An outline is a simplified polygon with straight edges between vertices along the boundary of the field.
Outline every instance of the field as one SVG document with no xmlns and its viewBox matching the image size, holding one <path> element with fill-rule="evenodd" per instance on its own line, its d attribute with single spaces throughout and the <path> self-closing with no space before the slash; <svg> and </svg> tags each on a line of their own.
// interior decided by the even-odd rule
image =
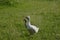
<svg viewBox="0 0 60 40">
<path fill-rule="evenodd" d="M 14 6 L 15 7 L 4 5 L 0 5 L 0 40 L 60 40 L 60 0 L 52 0 L 54 1 L 50 0 L 52 1 L 44 0 L 20 0 L 18 5 Z M 39 26 L 39 30 L 40 29 L 38 33 L 31 36 L 29 36 L 29 32 L 28 31 L 25 27 L 24 22 L 23 20 L 25 16 L 31 16 L 31 24 L 36 25 L 38 28 Z"/>
</svg>

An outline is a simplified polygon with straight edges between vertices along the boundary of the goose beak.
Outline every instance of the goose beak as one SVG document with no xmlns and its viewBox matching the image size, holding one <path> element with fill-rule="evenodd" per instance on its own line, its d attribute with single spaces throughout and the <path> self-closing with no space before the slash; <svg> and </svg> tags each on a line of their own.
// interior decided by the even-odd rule
<svg viewBox="0 0 60 40">
<path fill-rule="evenodd" d="M 27 22 L 27 19 L 26 18 L 22 19 L 25 21 L 23 22 Z"/>
<path fill-rule="evenodd" d="M 23 21 L 27 20 L 25 19 L 24 17 Z"/>
<path fill-rule="evenodd" d="M 26 19 L 23 19 L 24 22 L 26 22 Z"/>
</svg>

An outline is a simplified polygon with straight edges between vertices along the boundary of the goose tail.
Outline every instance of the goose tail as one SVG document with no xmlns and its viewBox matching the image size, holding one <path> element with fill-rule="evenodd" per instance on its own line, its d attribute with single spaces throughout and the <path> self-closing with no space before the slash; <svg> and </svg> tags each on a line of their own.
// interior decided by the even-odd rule
<svg viewBox="0 0 60 40">
<path fill-rule="evenodd" d="M 39 31 L 39 28 L 37 28 L 36 33 Z"/>
</svg>

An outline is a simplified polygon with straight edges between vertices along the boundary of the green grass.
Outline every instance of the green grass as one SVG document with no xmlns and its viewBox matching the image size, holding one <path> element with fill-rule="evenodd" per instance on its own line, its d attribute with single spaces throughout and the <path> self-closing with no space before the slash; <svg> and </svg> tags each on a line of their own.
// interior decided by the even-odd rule
<svg viewBox="0 0 60 40">
<path fill-rule="evenodd" d="M 37 0 L 21 0 L 19 4 L 16 6 L 15 7 L 2 5 L 0 7 L 0 40 L 60 40 L 60 1 L 59 0 L 55 1 L 49 1 L 45 0 L 47 1 L 43 1 L 39 0 L 41 1 Z M 25 16 L 26 16 L 29 15 L 31 16 L 31 23 L 35 25 L 40 28 L 39 32 L 37 34 L 33 35 L 32 35 L 30 38 L 29 33 L 25 27 L 24 22 L 23 20 Z"/>
</svg>

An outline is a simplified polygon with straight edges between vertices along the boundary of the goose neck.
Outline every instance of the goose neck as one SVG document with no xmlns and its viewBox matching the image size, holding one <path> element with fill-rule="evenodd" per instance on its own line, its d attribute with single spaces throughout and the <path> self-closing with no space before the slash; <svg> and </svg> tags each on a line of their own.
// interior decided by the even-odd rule
<svg viewBox="0 0 60 40">
<path fill-rule="evenodd" d="M 30 25 L 31 25 L 30 21 L 28 21 L 27 24 Z"/>
</svg>

